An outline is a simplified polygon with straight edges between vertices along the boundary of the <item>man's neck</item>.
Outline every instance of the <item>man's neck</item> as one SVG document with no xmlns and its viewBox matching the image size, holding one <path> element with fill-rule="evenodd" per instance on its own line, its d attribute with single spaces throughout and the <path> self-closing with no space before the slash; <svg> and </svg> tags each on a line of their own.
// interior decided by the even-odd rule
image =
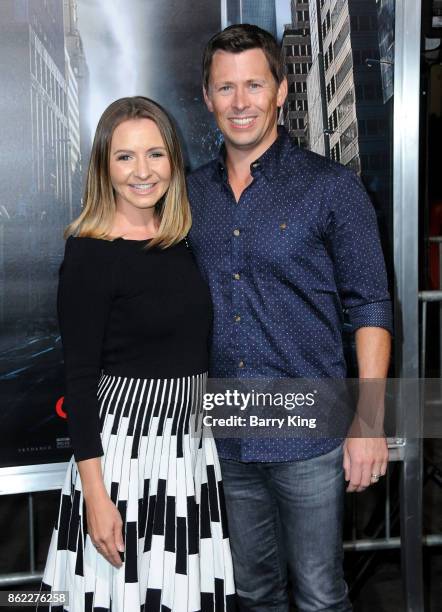
<svg viewBox="0 0 442 612">
<path fill-rule="evenodd" d="M 247 149 L 238 148 L 226 141 L 225 145 L 226 149 L 226 164 L 229 180 L 233 180 L 247 184 L 251 178 L 250 167 L 252 163 L 263 155 L 272 145 L 276 140 L 278 135 L 276 129 L 267 140 L 261 142 L 258 146 Z"/>
</svg>

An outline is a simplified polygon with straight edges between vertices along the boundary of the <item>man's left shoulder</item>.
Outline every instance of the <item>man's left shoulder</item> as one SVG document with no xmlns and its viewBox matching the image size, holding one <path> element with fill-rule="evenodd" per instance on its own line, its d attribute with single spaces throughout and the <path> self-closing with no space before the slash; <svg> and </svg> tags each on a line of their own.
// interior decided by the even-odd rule
<svg viewBox="0 0 442 612">
<path fill-rule="evenodd" d="M 286 167 L 288 166 L 290 170 L 296 170 L 297 173 L 305 173 L 319 181 L 329 184 L 338 181 L 349 181 L 354 180 L 357 176 L 353 170 L 344 166 L 340 163 L 308 149 L 300 147 L 293 142 L 290 148 L 290 153 L 286 158 L 287 162 Z"/>
</svg>

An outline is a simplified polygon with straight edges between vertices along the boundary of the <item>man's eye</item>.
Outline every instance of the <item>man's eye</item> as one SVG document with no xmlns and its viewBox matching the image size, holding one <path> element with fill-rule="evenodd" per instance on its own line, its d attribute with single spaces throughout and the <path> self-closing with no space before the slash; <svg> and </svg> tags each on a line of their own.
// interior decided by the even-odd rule
<svg viewBox="0 0 442 612">
<path fill-rule="evenodd" d="M 218 90 L 225 92 L 230 90 L 232 86 L 226 85 L 219 88 L 221 89 Z"/>
<path fill-rule="evenodd" d="M 251 83 L 250 86 L 251 89 L 256 89 L 261 87 L 261 84 L 259 83 Z"/>
</svg>

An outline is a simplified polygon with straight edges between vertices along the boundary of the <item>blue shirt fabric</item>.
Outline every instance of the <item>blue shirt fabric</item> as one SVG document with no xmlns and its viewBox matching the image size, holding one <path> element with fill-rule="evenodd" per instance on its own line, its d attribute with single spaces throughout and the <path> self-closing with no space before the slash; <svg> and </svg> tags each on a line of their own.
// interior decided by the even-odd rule
<svg viewBox="0 0 442 612">
<path fill-rule="evenodd" d="M 193 223 L 189 238 L 198 263 L 210 287 L 214 308 L 214 324 L 210 361 L 210 376 L 214 378 L 343 378 L 346 374 L 342 337 L 344 310 L 353 330 L 363 326 L 377 326 L 392 331 L 392 313 L 384 261 L 379 238 L 375 212 L 361 181 L 354 172 L 337 163 L 295 145 L 283 127 L 278 127 L 278 138 L 266 152 L 251 165 L 252 182 L 243 192 L 237 203 L 229 185 L 224 160 L 225 150 L 223 145 L 218 158 L 196 170 L 188 178 L 188 191 L 192 209 Z M 311 458 L 330 451 L 341 442 L 337 439 L 310 439 L 217 439 L 219 454 L 223 458 L 245 461 L 287 461 Z"/>
</svg>

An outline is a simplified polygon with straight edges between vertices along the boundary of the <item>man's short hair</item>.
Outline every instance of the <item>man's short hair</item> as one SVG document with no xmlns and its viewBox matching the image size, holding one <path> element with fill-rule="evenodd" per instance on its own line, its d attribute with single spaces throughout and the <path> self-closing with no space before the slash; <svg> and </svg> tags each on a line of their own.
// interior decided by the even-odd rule
<svg viewBox="0 0 442 612">
<path fill-rule="evenodd" d="M 257 48 L 263 51 L 267 59 L 270 69 L 275 80 L 278 85 L 281 83 L 285 76 L 284 65 L 282 61 L 281 49 L 273 36 L 268 32 L 255 25 L 247 24 L 235 24 L 228 27 L 218 33 L 210 39 L 206 46 L 203 57 L 203 65 L 202 67 L 204 88 L 208 91 L 210 73 L 213 57 L 216 51 L 221 50 L 232 53 L 240 53 L 247 50 Z"/>
</svg>

